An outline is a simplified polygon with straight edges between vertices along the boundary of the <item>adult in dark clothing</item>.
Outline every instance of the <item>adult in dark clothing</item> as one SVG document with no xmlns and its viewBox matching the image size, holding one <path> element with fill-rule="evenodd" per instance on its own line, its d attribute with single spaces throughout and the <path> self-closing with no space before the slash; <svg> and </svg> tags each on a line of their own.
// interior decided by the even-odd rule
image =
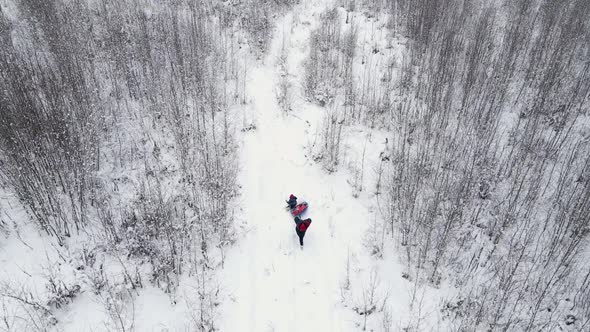
<svg viewBox="0 0 590 332">
<path fill-rule="evenodd" d="M 291 194 L 288 201 L 286 201 L 288 205 L 288 206 L 291 210 L 295 208 L 297 204 L 297 197 L 292 194 Z"/>
<path fill-rule="evenodd" d="M 303 220 L 298 216 L 294 218 L 296 225 L 295 229 L 297 234 L 299 238 L 300 245 L 303 246 L 303 239 L 305 235 L 305 233 L 309 227 L 312 221 L 312 219 L 311 218 L 303 219 Z"/>
</svg>

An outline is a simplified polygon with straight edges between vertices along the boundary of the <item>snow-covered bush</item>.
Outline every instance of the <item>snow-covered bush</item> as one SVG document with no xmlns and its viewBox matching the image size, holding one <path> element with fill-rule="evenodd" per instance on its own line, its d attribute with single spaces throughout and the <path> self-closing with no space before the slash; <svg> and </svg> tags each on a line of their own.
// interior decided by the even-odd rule
<svg viewBox="0 0 590 332">
<path fill-rule="evenodd" d="M 340 154 L 343 132 L 342 132 L 344 124 L 340 110 L 333 106 L 329 106 L 324 114 L 321 125 L 320 141 L 313 152 L 313 159 L 317 162 L 321 162 L 325 170 L 331 173 L 332 172 L 336 171 L 340 162 Z"/>
<path fill-rule="evenodd" d="M 214 2 L 213 6 L 219 13 L 223 26 L 229 29 L 240 29 L 246 32 L 247 37 L 249 40 L 249 45 L 253 50 L 259 59 L 260 59 L 267 49 L 272 35 L 272 21 L 277 12 L 280 12 L 291 7 L 299 2 L 299 0 L 281 0 L 273 1 L 265 0 L 261 1 L 246 0 L 240 1 Z"/>
<path fill-rule="evenodd" d="M 109 319 L 105 324 L 109 330 L 124 331 L 129 331 L 133 330 L 135 323 L 135 317 L 134 294 L 123 284 L 114 284 L 108 283 L 104 291 L 100 293 L 100 299 L 108 315 Z"/>
<path fill-rule="evenodd" d="M 282 42 L 282 47 L 280 56 L 277 61 L 277 65 L 279 70 L 279 81 L 276 92 L 277 96 L 277 101 L 279 105 L 284 112 L 288 112 L 291 110 L 292 102 L 292 85 L 288 68 L 288 60 L 287 55 L 288 45 L 285 45 L 286 41 L 284 39 Z"/>
<path fill-rule="evenodd" d="M 81 289 L 80 285 L 76 284 L 68 286 L 61 280 L 49 280 L 46 286 L 49 293 L 51 294 L 48 300 L 47 305 L 58 309 L 72 302 Z"/>
<path fill-rule="evenodd" d="M 58 323 L 57 319 L 51 311 L 50 307 L 44 304 L 42 300 L 28 289 L 22 286 L 17 286 L 6 283 L 0 284 L 0 294 L 3 310 L 2 314 L 3 326 L 8 330 L 45 331 Z M 6 311 L 9 307 L 13 310 Z"/>
</svg>

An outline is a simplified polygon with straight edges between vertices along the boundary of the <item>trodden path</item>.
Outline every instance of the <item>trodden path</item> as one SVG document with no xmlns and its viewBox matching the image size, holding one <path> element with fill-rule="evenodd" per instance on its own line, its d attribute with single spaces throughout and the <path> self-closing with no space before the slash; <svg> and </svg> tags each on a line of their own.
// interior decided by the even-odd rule
<svg viewBox="0 0 590 332">
<path fill-rule="evenodd" d="M 340 286 L 345 274 L 347 253 L 351 250 L 358 250 L 365 230 L 366 209 L 353 199 L 345 178 L 340 175 L 327 175 L 318 165 L 306 161 L 304 147 L 308 133 L 305 118 L 315 121 L 320 115 L 317 109 L 303 102 L 295 106 L 293 111 L 298 117 L 286 116 L 279 108 L 275 91 L 278 79 L 276 64 L 284 42 L 290 43 L 289 52 L 304 52 L 308 39 L 304 34 L 309 32 L 309 24 L 299 24 L 299 33 L 295 36 L 291 30 L 293 14 L 289 13 L 277 22 L 271 46 L 264 63 L 251 70 L 248 89 L 257 129 L 245 134 L 241 155 L 242 216 L 248 229 L 228 255 L 223 273 L 223 285 L 231 298 L 222 305 L 219 327 L 221 331 L 342 331 L 353 323 L 347 320 L 339 303 Z M 291 215 L 285 210 L 284 200 L 292 193 L 309 202 L 310 206 L 304 216 L 311 217 L 313 221 L 304 241 L 304 248 L 300 250 Z M 298 19 L 314 8 L 303 4 Z M 302 77 L 303 69 L 298 67 L 296 75 Z"/>
</svg>

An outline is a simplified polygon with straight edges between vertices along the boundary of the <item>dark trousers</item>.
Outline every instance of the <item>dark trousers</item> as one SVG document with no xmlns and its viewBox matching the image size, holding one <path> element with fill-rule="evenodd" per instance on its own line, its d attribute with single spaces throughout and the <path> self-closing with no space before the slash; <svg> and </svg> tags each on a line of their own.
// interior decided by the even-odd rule
<svg viewBox="0 0 590 332">
<path fill-rule="evenodd" d="M 300 245 L 303 246 L 303 240 L 305 233 L 306 232 L 301 232 L 298 230 L 296 230 L 296 232 L 299 238 Z"/>
</svg>

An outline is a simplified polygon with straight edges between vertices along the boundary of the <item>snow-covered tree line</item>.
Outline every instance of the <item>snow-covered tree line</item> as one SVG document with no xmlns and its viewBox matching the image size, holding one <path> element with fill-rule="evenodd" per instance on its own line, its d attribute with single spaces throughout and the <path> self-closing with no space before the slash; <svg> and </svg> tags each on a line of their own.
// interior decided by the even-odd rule
<svg viewBox="0 0 590 332">
<path fill-rule="evenodd" d="M 225 209 L 221 202 L 229 199 L 234 189 L 232 169 L 232 133 L 227 123 L 228 103 L 237 96 L 223 96 L 223 78 L 238 78 L 238 67 L 232 73 L 229 66 L 238 66 L 212 38 L 216 28 L 205 27 L 206 8 L 186 3 L 167 8 L 145 8 L 137 1 L 133 5 L 107 1 L 97 4 L 22 1 L 17 8 L 25 23 L 14 23 L 3 17 L 3 113 L 2 122 L 3 174 L 5 182 L 12 187 L 43 229 L 63 243 L 66 239 L 99 219 L 104 236 L 114 243 L 123 241 L 129 230 L 143 223 L 142 231 L 151 231 L 153 236 L 132 233 L 144 242 L 163 235 L 159 227 L 176 231 L 199 224 L 220 228 L 225 218 Z M 113 212 L 114 197 L 125 188 L 127 180 L 115 177 L 122 170 L 137 170 L 138 176 L 134 192 L 123 192 L 134 196 L 119 214 Z M 176 179 L 185 189 L 166 194 L 163 182 L 169 172 L 177 172 Z M 173 212 L 175 198 L 170 195 L 183 194 L 182 202 L 193 205 Z M 175 158 L 172 166 L 165 158 Z M 217 66 L 228 67 L 225 72 Z M 173 151 L 165 156 L 162 151 Z"/>
<path fill-rule="evenodd" d="M 443 311 L 454 330 L 550 331 L 566 326 L 580 331 L 590 326 L 588 243 L 590 238 L 590 22 L 590 2 L 581 0 L 555 2 L 542 0 L 489 2 L 448 0 L 398 1 L 353 1 L 342 2 L 323 16 L 321 26 L 313 34 L 305 86 L 308 98 L 329 109 L 322 144 L 315 155 L 331 171 L 337 166 L 343 126 L 359 123 L 389 132 L 388 142 L 378 164 L 376 197 L 384 220 L 382 228 L 394 241 L 407 267 L 408 277 L 418 285 L 453 285 L 457 294 L 447 299 Z M 377 240 L 371 250 L 378 255 L 385 245 Z M 380 41 L 368 45 L 367 39 Z"/>
<path fill-rule="evenodd" d="M 97 263 L 94 255 L 113 255 L 125 268 L 125 284 L 134 289 L 147 281 L 139 270 L 149 262 L 149 281 L 173 295 L 182 274 L 195 275 L 205 283 L 205 275 L 223 262 L 223 249 L 234 240 L 231 203 L 236 194 L 237 152 L 234 132 L 240 125 L 240 108 L 235 106 L 246 102 L 245 89 L 249 53 L 260 55 L 265 51 L 272 31 L 270 27 L 273 13 L 291 2 L 275 1 L 254 4 L 250 1 L 73 1 L 41 1 L 19 0 L 0 3 L 0 182 L 4 190 L 18 199 L 34 223 L 61 246 L 76 248 L 78 237 L 87 240 L 82 260 L 92 272 L 96 292 L 106 292 L 102 286 L 113 282 Z M 4 287 L 1 295 L 20 299 L 21 303 L 45 317 L 53 306 L 40 300 L 38 305 Z M 129 330 L 133 324 L 122 319 L 120 307 L 114 314 L 114 330 Z M 0 228 L 7 232 L 17 231 L 21 220 L 1 218 Z M 212 315 L 201 313 L 198 324 L 202 330 L 213 328 Z M 61 291 L 67 297 L 76 295 Z M 42 322 L 35 327 L 42 330 Z"/>
</svg>

